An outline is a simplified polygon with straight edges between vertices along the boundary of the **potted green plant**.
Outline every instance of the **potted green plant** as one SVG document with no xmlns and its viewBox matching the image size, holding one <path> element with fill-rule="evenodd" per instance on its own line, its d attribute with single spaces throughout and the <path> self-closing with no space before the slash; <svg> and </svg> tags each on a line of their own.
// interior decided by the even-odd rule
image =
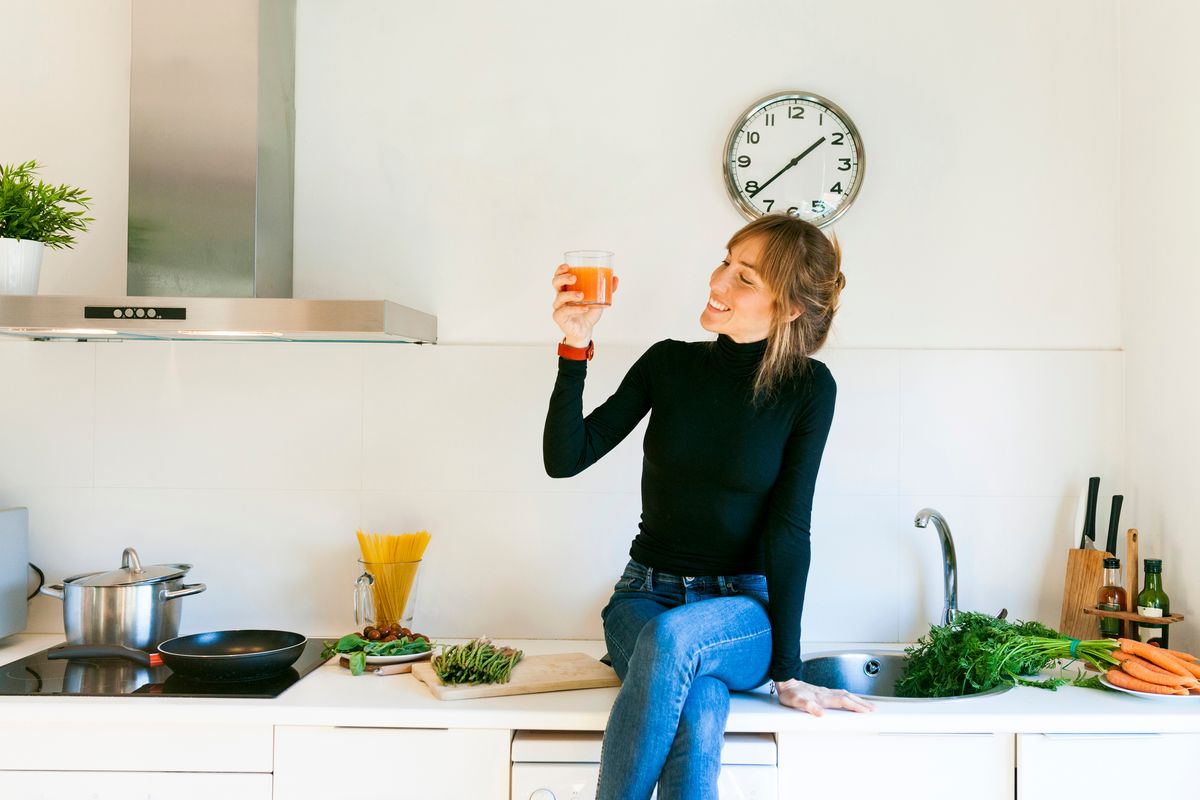
<svg viewBox="0 0 1200 800">
<path fill-rule="evenodd" d="M 33 160 L 17 165 L 0 165 L 0 294 L 37 294 L 42 259 L 45 247 L 59 248 L 72 247 L 75 242 L 74 233 L 86 231 L 93 218 L 82 216 L 92 198 L 84 196 L 84 190 L 64 184 L 55 187 L 35 177 L 40 165 Z M 79 206 L 74 211 L 68 206 Z"/>
</svg>

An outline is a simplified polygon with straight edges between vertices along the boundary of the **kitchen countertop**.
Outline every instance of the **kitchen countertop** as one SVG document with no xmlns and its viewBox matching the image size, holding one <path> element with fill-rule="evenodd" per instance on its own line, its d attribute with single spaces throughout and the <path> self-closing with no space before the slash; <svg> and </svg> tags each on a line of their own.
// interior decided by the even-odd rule
<svg viewBox="0 0 1200 800">
<path fill-rule="evenodd" d="M 412 675 L 354 676 L 331 660 L 274 700 L 140 697 L 0 697 L 0 723 L 96 722 L 202 724 L 248 724 L 418 728 L 484 728 L 602 731 L 618 689 L 591 689 L 472 700 L 438 701 Z M 1054 692 L 1021 686 L 999 695 L 959 701 L 921 702 L 877 702 L 874 714 L 828 711 L 820 719 L 779 705 L 766 688 L 733 695 L 727 730 L 731 732 L 842 732 L 987 733 L 1200 732 L 1200 700 L 1157 700 L 1067 686 Z M 510 640 L 502 641 L 532 654 L 580 651 L 598 657 L 606 651 L 602 640 Z M 61 642 L 61 635 L 20 634 L 0 640 L 0 663 L 5 664 Z M 901 650 L 903 644 L 823 643 L 804 647 L 805 654 L 848 647 L 876 650 Z"/>
</svg>

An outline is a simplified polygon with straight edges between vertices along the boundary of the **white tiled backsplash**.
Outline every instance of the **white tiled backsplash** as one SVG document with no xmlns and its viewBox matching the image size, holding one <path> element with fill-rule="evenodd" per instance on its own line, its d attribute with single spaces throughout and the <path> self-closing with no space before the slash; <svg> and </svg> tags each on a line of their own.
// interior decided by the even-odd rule
<svg viewBox="0 0 1200 800">
<path fill-rule="evenodd" d="M 428 529 L 433 535 L 421 578 L 416 625 L 438 636 L 600 638 L 599 612 L 626 556 L 639 516 L 640 428 L 601 462 L 573 480 L 551 480 L 541 469 L 541 428 L 556 369 L 552 347 L 182 343 L 50 343 L 0 342 L 0 504 L 30 506 L 32 556 L 51 579 L 116 565 L 122 548 L 133 544 L 146 562 L 189 561 L 208 592 L 185 601 L 184 631 L 255 625 L 329 634 L 350 629 L 357 528 L 395 532 Z M 924 505 L 941 509 L 954 531 L 959 557 L 960 606 L 1057 623 L 1064 555 L 1079 486 L 1094 473 L 1109 492 L 1121 486 L 1123 353 L 1101 351 L 829 350 L 820 354 L 839 382 L 839 401 L 814 505 L 813 556 L 804 629 L 806 641 L 906 641 L 920 635 L 941 610 L 941 564 L 936 534 L 912 527 L 913 514 Z M 606 399 L 643 347 L 605 346 L 590 367 L 586 409 Z M 61 630 L 60 604 L 44 597 L 34 601 L 30 630 Z M 1135 525 L 1136 501 L 1127 495 L 1125 522 Z"/>
</svg>

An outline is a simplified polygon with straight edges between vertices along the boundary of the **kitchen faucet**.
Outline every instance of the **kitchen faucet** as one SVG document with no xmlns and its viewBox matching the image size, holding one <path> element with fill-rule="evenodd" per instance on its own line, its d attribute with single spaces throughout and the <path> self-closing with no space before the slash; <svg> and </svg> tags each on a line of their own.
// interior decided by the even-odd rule
<svg viewBox="0 0 1200 800">
<path fill-rule="evenodd" d="M 940 513 L 932 508 L 925 508 L 917 513 L 914 523 L 917 528 L 926 528 L 931 520 L 938 531 L 943 559 L 944 605 L 940 624 L 946 625 L 951 623 L 958 611 L 957 602 L 957 569 L 954 543 L 948 523 Z"/>
</svg>

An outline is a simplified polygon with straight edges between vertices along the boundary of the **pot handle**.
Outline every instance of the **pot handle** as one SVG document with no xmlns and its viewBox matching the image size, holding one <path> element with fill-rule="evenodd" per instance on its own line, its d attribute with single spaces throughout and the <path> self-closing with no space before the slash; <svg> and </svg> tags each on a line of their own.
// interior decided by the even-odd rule
<svg viewBox="0 0 1200 800">
<path fill-rule="evenodd" d="M 199 584 L 185 585 L 181 589 L 164 591 L 160 597 L 164 600 L 169 600 L 184 597 L 201 593 L 207 590 L 206 584 L 198 583 Z"/>
<path fill-rule="evenodd" d="M 64 600 L 64 584 L 43 585 L 39 590 L 39 593 L 55 598 L 59 600 Z"/>
</svg>

